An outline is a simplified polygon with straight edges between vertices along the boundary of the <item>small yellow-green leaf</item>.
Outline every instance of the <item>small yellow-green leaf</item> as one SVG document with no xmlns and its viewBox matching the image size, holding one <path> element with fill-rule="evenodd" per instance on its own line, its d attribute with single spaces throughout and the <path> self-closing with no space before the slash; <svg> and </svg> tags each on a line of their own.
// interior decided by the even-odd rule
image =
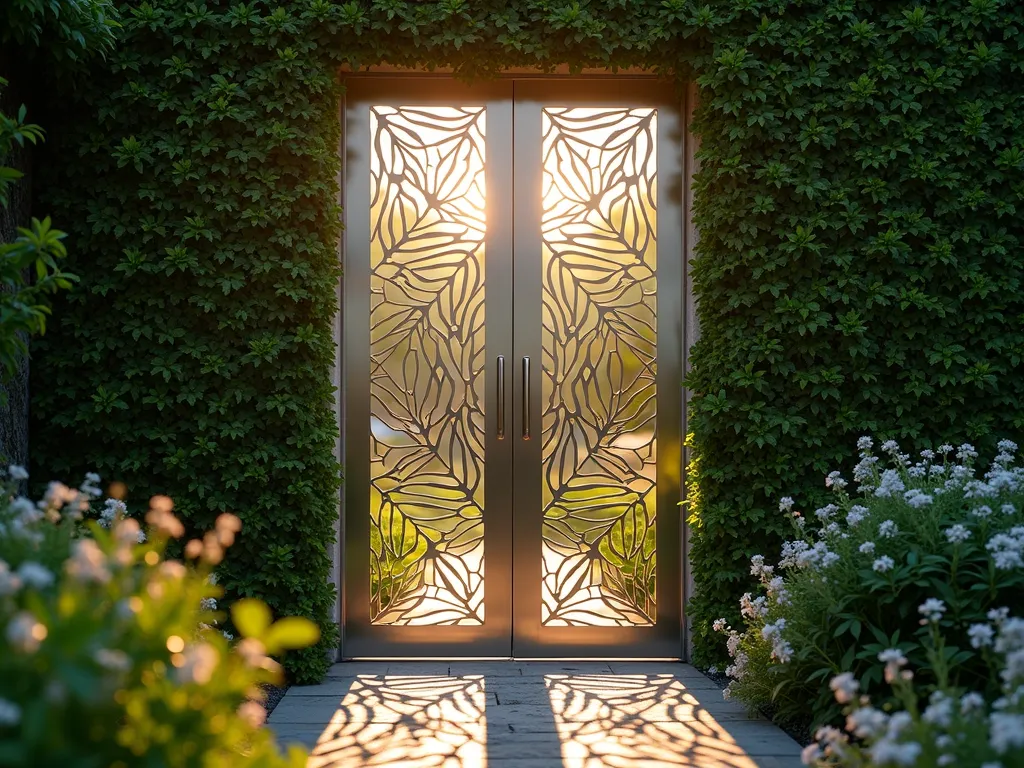
<svg viewBox="0 0 1024 768">
<path fill-rule="evenodd" d="M 264 639 L 265 644 L 270 652 L 277 652 L 281 650 L 303 648 L 315 644 L 320 638 L 320 631 L 316 624 L 306 618 L 298 617 L 287 617 L 278 621 L 271 626 Z"/>
<path fill-rule="evenodd" d="M 243 636 L 263 639 L 263 635 L 271 624 L 272 616 L 270 610 L 265 603 L 257 599 L 247 598 L 235 602 L 231 609 L 232 618 L 236 627 Z"/>
</svg>

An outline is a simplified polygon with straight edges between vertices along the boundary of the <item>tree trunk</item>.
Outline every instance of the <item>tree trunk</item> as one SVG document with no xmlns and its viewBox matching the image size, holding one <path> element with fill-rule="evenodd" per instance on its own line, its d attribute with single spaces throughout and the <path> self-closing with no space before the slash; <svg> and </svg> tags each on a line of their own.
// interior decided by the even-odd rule
<svg viewBox="0 0 1024 768">
<path fill-rule="evenodd" d="M 0 467 L 15 463 L 26 467 L 28 463 L 29 369 L 29 360 L 27 354 L 21 361 L 17 370 L 7 383 L 0 382 L 0 399 L 6 393 L 6 404 L 0 407 Z M 16 237 L 17 227 L 27 225 L 31 215 L 31 153 L 28 147 L 20 148 L 16 145 L 9 156 L 0 158 L 0 164 L 22 171 L 24 177 L 9 188 L 10 196 L 8 207 L 0 207 L 0 242 L 9 243 Z M 22 103 L 19 99 L 15 81 L 11 81 L 0 94 L 0 112 L 9 115 L 15 114 Z M 6 62 L 0 61 L 0 74 L 7 74 Z"/>
</svg>

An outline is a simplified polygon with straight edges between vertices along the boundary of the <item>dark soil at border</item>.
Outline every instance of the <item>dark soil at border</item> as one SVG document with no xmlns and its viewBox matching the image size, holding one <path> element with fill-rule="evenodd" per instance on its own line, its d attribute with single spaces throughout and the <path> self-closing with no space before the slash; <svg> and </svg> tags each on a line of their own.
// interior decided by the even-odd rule
<svg viewBox="0 0 1024 768">
<path fill-rule="evenodd" d="M 286 685 L 281 686 L 277 686 L 270 684 L 260 684 L 260 688 L 263 690 L 265 697 L 263 704 L 268 716 L 273 712 L 279 702 L 282 700 L 290 686 Z"/>
</svg>

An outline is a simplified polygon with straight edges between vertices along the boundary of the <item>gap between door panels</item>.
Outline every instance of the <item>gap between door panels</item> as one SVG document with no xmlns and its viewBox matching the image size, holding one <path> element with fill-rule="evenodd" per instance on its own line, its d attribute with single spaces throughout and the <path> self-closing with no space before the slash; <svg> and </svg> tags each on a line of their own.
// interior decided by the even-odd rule
<svg viewBox="0 0 1024 768">
<path fill-rule="evenodd" d="M 511 84 L 511 120 L 510 131 L 511 147 L 515 148 L 517 99 L 516 97 L 517 81 L 513 80 Z M 514 320 L 514 309 L 516 305 L 516 273 L 514 268 L 511 272 L 511 305 L 513 316 L 508 318 L 513 336 L 510 352 L 516 348 L 515 339 L 516 327 Z M 510 552 L 511 566 L 509 584 L 510 606 L 516 606 L 515 574 L 517 555 L 514 545 Z M 516 489 L 515 466 L 513 462 L 513 473 L 511 487 L 512 533 L 514 542 L 516 537 Z M 509 228 L 510 250 L 514 264 L 516 250 L 516 231 L 514 219 Z M 515 651 L 516 637 L 515 624 L 513 619 L 511 626 L 509 641 L 512 653 L 509 659 L 516 660 Z M 513 172 L 510 179 L 510 200 L 514 201 L 516 197 L 516 177 L 513 157 Z M 507 212 L 510 216 L 513 210 L 509 208 Z M 512 388 L 514 402 L 515 387 Z M 513 429 L 512 435 L 516 434 Z"/>
</svg>

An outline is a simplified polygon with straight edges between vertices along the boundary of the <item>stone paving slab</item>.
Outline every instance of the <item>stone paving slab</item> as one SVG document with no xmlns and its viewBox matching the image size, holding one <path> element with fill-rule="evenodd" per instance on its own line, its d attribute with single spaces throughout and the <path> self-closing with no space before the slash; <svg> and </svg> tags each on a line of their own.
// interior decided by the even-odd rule
<svg viewBox="0 0 1024 768">
<path fill-rule="evenodd" d="M 752 717 L 741 704 L 724 700 L 717 685 L 689 665 L 667 662 L 382 662 L 337 663 L 321 685 L 290 688 L 267 722 L 281 743 L 298 743 L 311 750 L 307 768 L 354 768 L 386 766 L 413 768 L 602 768 L 660 768 L 664 766 L 703 768 L 798 768 L 800 745 L 764 718 Z"/>
</svg>

